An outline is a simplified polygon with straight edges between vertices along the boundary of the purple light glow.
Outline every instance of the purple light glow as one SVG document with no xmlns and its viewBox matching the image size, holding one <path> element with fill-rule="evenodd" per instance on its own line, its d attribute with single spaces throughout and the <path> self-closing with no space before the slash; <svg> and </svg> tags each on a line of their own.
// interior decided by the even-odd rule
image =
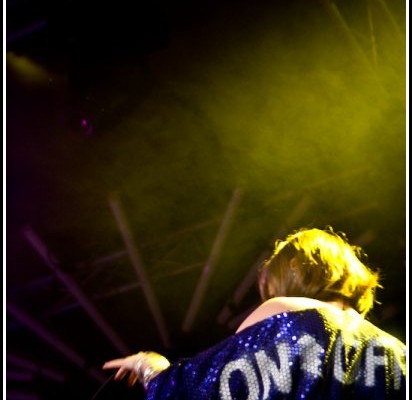
<svg viewBox="0 0 412 400">
<path fill-rule="evenodd" d="M 92 123 L 87 119 L 85 118 L 81 118 L 80 123 L 81 128 L 84 130 L 87 136 L 91 136 L 92 135 L 94 130 L 93 127 Z"/>
</svg>

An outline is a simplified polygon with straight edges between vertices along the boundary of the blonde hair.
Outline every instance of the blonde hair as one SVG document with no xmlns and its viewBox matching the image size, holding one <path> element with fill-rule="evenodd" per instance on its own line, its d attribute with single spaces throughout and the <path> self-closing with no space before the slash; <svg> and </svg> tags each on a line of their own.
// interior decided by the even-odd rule
<svg viewBox="0 0 412 400">
<path fill-rule="evenodd" d="M 349 244 L 344 233 L 336 233 L 329 227 L 324 230 L 303 228 L 287 236 L 284 241 L 277 241 L 271 257 L 262 264 L 259 276 L 259 287 L 262 299 L 266 300 L 273 297 L 288 296 L 309 297 L 325 301 L 331 301 L 340 300 L 352 307 L 362 315 L 366 315 L 373 306 L 375 299 L 375 289 L 380 286 L 378 274 L 367 267 L 360 259 L 367 256 L 360 247 Z"/>
</svg>

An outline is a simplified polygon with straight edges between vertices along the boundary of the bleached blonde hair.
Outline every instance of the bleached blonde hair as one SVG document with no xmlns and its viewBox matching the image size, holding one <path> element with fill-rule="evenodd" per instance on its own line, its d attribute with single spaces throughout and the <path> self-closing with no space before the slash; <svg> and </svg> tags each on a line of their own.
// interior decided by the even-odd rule
<svg viewBox="0 0 412 400">
<path fill-rule="evenodd" d="M 287 236 L 285 240 L 276 241 L 274 250 L 270 258 L 263 263 L 260 269 L 259 280 L 259 288 L 262 299 L 266 300 L 273 297 L 288 296 L 309 297 L 324 301 L 334 301 L 339 300 L 350 306 L 365 316 L 374 305 L 376 288 L 380 286 L 378 273 L 373 271 L 362 262 L 359 258 L 367 258 L 361 247 L 349 244 L 344 233 L 336 233 L 329 227 L 324 230 L 313 228 L 303 228 Z"/>
</svg>

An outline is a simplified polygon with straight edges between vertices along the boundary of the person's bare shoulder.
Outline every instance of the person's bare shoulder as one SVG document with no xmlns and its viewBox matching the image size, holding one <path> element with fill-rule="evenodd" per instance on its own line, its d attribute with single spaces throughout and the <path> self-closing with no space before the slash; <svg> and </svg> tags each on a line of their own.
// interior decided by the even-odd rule
<svg viewBox="0 0 412 400">
<path fill-rule="evenodd" d="M 271 316 L 284 312 L 301 310 L 309 308 L 314 308 L 322 306 L 322 302 L 314 299 L 301 297 L 277 297 L 268 300 L 263 303 L 248 316 L 242 323 L 237 330 L 236 333 L 238 333 L 244 329 Z"/>
</svg>

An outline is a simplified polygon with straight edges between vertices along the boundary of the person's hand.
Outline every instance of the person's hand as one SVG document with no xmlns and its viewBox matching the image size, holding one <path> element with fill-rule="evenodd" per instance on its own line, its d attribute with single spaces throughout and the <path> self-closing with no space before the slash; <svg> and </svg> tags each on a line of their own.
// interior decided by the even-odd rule
<svg viewBox="0 0 412 400">
<path fill-rule="evenodd" d="M 159 354 L 154 352 L 139 352 L 139 353 L 123 358 L 115 359 L 107 362 L 103 365 L 103 369 L 114 369 L 119 368 L 115 376 L 115 380 L 122 380 L 128 373 L 129 375 L 127 381 L 130 386 L 134 385 L 138 381 L 143 384 L 146 389 L 151 379 L 170 366 L 169 362 L 166 358 Z"/>
</svg>

